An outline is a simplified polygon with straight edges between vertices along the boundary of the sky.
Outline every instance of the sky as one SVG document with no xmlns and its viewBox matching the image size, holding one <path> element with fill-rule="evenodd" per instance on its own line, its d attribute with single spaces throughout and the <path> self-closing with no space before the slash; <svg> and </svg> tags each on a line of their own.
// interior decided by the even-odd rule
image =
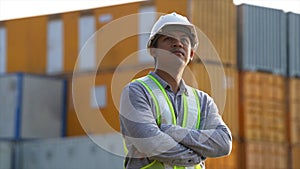
<svg viewBox="0 0 300 169">
<path fill-rule="evenodd" d="M 233 0 L 234 4 L 239 5 L 237 4 L 245 3 L 254 5 L 267 7 L 271 8 L 280 9 L 286 12 L 292 12 L 300 14 L 300 0 Z"/>
<path fill-rule="evenodd" d="M 101 7 L 127 2 L 140 1 L 144 0 L 0 0 L 0 21 L 18 18 L 28 17 L 38 15 L 51 14 L 64 12 L 77 10 L 82 9 L 88 9 L 92 8 Z M 245 3 L 260 6 L 268 7 L 277 9 L 281 9 L 286 12 L 292 12 L 300 14 L 300 0 L 233 0 L 233 3 L 237 4 Z"/>
</svg>

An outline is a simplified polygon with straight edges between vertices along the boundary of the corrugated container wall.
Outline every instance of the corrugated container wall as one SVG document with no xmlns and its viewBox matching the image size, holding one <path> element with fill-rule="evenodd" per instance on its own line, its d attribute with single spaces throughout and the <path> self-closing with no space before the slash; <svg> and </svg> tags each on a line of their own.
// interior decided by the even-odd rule
<svg viewBox="0 0 300 169">
<path fill-rule="evenodd" d="M 96 28 L 97 32 L 96 39 L 96 63 L 99 64 L 98 70 L 110 69 L 114 69 L 120 65 L 126 58 L 133 57 L 126 61 L 127 65 L 123 64 L 124 67 L 130 67 L 135 66 L 139 64 L 137 55 L 132 57 L 132 53 L 137 52 L 138 50 L 138 15 L 131 15 L 139 12 L 140 3 L 130 3 L 128 4 L 120 5 L 102 8 L 96 9 L 94 11 L 94 15 L 96 23 Z"/>
<path fill-rule="evenodd" d="M 8 141 L 0 140 L 0 169 L 13 169 L 13 155 L 14 143 L 10 141 Z"/>
<path fill-rule="evenodd" d="M 288 29 L 287 33 L 288 43 L 288 61 L 289 59 L 288 66 L 288 75 L 291 77 L 300 77 L 300 14 L 290 13 L 288 13 L 287 16 L 287 21 Z"/>
<path fill-rule="evenodd" d="M 114 72 L 102 72 L 96 75 L 89 73 L 75 75 L 68 80 L 69 84 L 68 108 L 67 123 L 67 136 L 74 136 L 90 134 L 102 134 L 114 132 L 120 130 L 120 126 L 119 121 L 119 113 L 118 109 L 120 104 L 120 95 L 125 85 L 138 77 L 140 77 L 147 74 L 151 69 L 140 70 L 136 69 L 118 69 Z"/>
<path fill-rule="evenodd" d="M 111 134 L 107 135 L 103 135 L 88 137 L 78 137 L 58 138 L 28 141 L 21 142 L 16 148 L 17 153 L 16 168 L 21 169 L 97 169 L 101 168 L 106 169 L 122 169 L 124 160 L 122 156 L 124 153 L 122 139 L 119 134 Z"/>
<path fill-rule="evenodd" d="M 2 73 L 6 73 L 6 66 L 7 54 L 6 55 L 7 48 L 6 50 L 7 44 L 6 45 L 7 36 L 7 31 L 5 25 L 5 23 L 4 22 L 0 22 L 0 74 Z"/>
<path fill-rule="evenodd" d="M 300 115 L 299 111 L 300 107 L 300 79 L 298 78 L 290 78 L 289 81 L 289 104 L 290 122 L 289 121 L 290 129 L 290 142 L 293 144 L 300 144 Z"/>
<path fill-rule="evenodd" d="M 286 93 L 286 84 L 285 77 L 278 75 L 271 74 L 267 73 L 255 72 L 240 72 L 239 84 L 240 86 L 240 121 L 240 135 L 246 140 L 264 141 L 275 142 L 287 142 L 288 140 L 287 108 L 286 101 L 287 100 Z"/>
<path fill-rule="evenodd" d="M 194 62 L 189 65 L 197 84 L 196 86 L 191 83 L 189 79 L 184 79 L 188 84 L 193 86 L 209 94 L 213 98 L 216 103 L 221 114 L 224 120 L 231 130 L 234 137 L 239 137 L 239 125 L 238 120 L 239 122 L 238 103 L 238 93 L 239 89 L 238 84 L 238 73 L 236 68 L 232 67 L 223 67 L 220 65 L 205 63 L 206 64 Z M 191 77 L 191 74 L 189 73 L 187 77 Z M 225 69 L 223 73 L 221 69 Z"/>
<path fill-rule="evenodd" d="M 190 15 L 188 14 L 189 10 L 189 0 L 172 0 L 172 1 L 171 5 L 169 0 L 154 0 L 154 5 L 156 6 L 157 12 L 162 13 L 168 13 L 175 12 L 182 15 L 186 16 Z"/>
<path fill-rule="evenodd" d="M 240 168 L 247 169 L 254 169 L 252 168 L 259 169 L 288 169 L 289 167 L 289 157 L 288 144 L 284 143 L 267 142 L 247 141 L 243 143 L 242 154 L 239 159 L 242 163 L 240 167 Z"/>
<path fill-rule="evenodd" d="M 237 7 L 238 9 L 238 53 L 238 61 L 239 69 L 243 70 L 258 71 L 271 72 L 277 74 L 286 75 L 287 64 L 286 29 L 286 14 L 281 10 L 248 5 L 241 5 Z"/>
<path fill-rule="evenodd" d="M 0 116 L 0 138 L 9 139 L 22 139 L 39 138 L 60 137 L 65 134 L 65 109 L 66 85 L 65 80 L 61 79 L 25 74 L 9 74 L 0 76 L 0 109 L 1 107 Z"/>
<path fill-rule="evenodd" d="M 17 72 L 19 71 L 29 73 L 37 73 L 42 74 L 46 72 L 46 39 L 47 31 L 46 33 L 47 27 L 47 16 L 41 16 L 35 17 L 5 21 L 7 43 L 6 72 Z"/>
<path fill-rule="evenodd" d="M 236 55 L 237 51 L 236 42 L 237 37 L 236 36 L 236 8 L 232 0 L 213 1 L 211 0 L 191 0 L 192 7 L 191 9 L 192 13 L 191 20 L 197 27 L 200 31 L 204 33 L 214 46 L 216 49 L 223 64 L 236 65 Z M 200 42 L 198 49 L 199 53 L 200 53 L 203 60 L 213 61 L 217 61 L 217 59 L 212 57 L 209 54 L 207 50 L 209 50 L 208 44 L 204 44 Z M 199 40 L 203 39 L 198 35 L 200 39 Z"/>
</svg>

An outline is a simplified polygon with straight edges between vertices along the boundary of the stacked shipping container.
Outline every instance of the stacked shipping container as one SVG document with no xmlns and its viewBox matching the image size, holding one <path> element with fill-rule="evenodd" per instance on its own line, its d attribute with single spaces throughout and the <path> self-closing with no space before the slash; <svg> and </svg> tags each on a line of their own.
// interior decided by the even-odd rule
<svg viewBox="0 0 300 169">
<path fill-rule="evenodd" d="M 12 169 L 17 168 L 97 168 L 101 166 L 105 168 L 122 168 L 123 158 L 106 152 L 90 141 L 90 138 L 48 139 L 41 140 L 40 138 L 57 138 L 65 135 L 70 136 L 115 132 L 119 127 L 117 105 L 112 101 L 110 84 L 113 76 L 113 71 L 128 55 L 132 56 L 125 67 L 131 66 L 138 63 L 138 56 L 132 54 L 138 50 L 138 15 L 132 16 L 129 19 L 117 22 L 119 18 L 133 14 L 138 14 L 140 1 L 132 2 L 94 9 L 18 19 L 0 22 L 0 73 L 4 73 L 5 79 L 1 75 L 0 84 L 0 136 L 1 140 L 0 151 L 0 168 Z M 123 153 L 123 145 L 119 136 L 117 137 L 108 137 L 106 141 L 109 148 L 114 148 Z M 85 112 L 77 115 L 73 101 L 74 95 L 79 96 Z M 72 94 L 72 74 L 76 64 L 77 66 L 75 79 L 81 87 Z M 97 30 L 106 26 L 113 21 L 115 27 L 105 27 L 111 33 L 104 36 L 95 34 Z M 119 40 L 120 27 L 130 32 L 129 36 Z M 117 41 L 107 52 L 103 54 L 103 46 Z M 62 85 L 52 84 L 60 80 Z M 106 136 L 100 136 L 101 145 L 105 144 L 101 138 Z M 19 74 L 7 74 L 15 72 L 23 72 Z M 119 91 L 113 90 L 120 94 L 121 87 L 118 87 Z M 98 69 L 97 62 L 102 59 Z M 66 116 L 64 107 L 68 106 Z M 6 80 L 8 76 L 14 78 Z M 63 78 L 68 81 L 67 86 Z M 95 76 L 97 81 L 93 84 Z M 97 98 L 93 97 L 96 92 Z M 66 98 L 67 90 L 68 86 L 68 95 Z M 101 112 L 99 117 L 97 112 Z M 12 141 L 17 139 L 16 143 Z"/>
<path fill-rule="evenodd" d="M 239 168 L 239 152 L 240 142 L 239 133 L 238 92 L 239 94 L 237 64 L 236 60 L 237 56 L 237 45 L 236 23 L 237 25 L 236 16 L 236 8 L 231 0 L 214 1 L 208 0 L 193 0 L 191 4 L 191 14 L 190 19 L 198 27 L 199 45 L 197 52 L 199 59 L 191 64 L 190 67 L 196 78 L 198 83 L 198 88 L 206 92 L 212 96 L 216 102 L 223 118 L 230 128 L 233 135 L 233 149 L 231 154 L 227 157 L 212 159 L 208 158 L 206 161 L 206 168 L 210 168 L 214 169 L 221 168 L 235 169 Z"/>
<path fill-rule="evenodd" d="M 13 72 L 17 71 L 64 77 L 68 82 L 67 112 L 66 131 L 67 136 L 74 136 L 90 134 L 107 134 L 119 130 L 118 112 L 119 98 L 123 86 L 134 78 L 147 74 L 152 64 L 151 58 L 144 53 L 147 36 L 138 36 L 138 32 L 149 32 L 156 18 L 163 13 L 176 12 L 188 16 L 198 29 L 200 44 L 196 57 L 183 76 L 186 82 L 208 93 L 215 99 L 224 120 L 231 129 L 233 136 L 233 149 L 230 156 L 207 160 L 206 167 L 214 169 L 221 168 L 231 169 L 244 168 L 268 168 L 281 169 L 288 168 L 299 169 L 300 165 L 296 159 L 300 153 L 299 123 L 300 117 L 297 111 L 300 107 L 299 92 L 300 81 L 299 46 L 300 40 L 299 15 L 291 13 L 285 14 L 283 11 L 247 5 L 235 6 L 231 0 L 214 1 L 208 0 L 173 0 L 171 6 L 168 0 L 157 0 L 144 3 L 139 2 L 81 11 L 77 11 L 47 16 L 43 16 L 0 22 L 0 73 Z M 59 140 L 21 143 L 19 147 L 19 168 L 39 168 L 45 163 L 49 163 L 53 167 L 59 167 L 58 150 L 64 145 L 69 145 L 72 140 L 68 141 Z M 13 143 L 8 144 L 0 142 L 0 157 L 5 152 L 10 152 L 4 157 L 11 159 Z M 76 161 L 78 149 L 63 149 L 64 158 Z M 111 25 L 130 31 L 132 36 L 118 40 L 124 34 L 117 34 L 118 30 L 112 29 Z M 125 25 L 122 21 L 124 16 L 140 12 L 153 12 L 146 15 L 132 16 Z M 98 29 L 114 31 L 114 35 L 97 36 Z M 9 160 L 4 163 L 0 160 L 0 165 L 13 166 Z M 80 150 L 91 149 L 90 153 L 95 153 L 94 148 L 85 147 Z M 76 73 L 72 76 L 73 69 L 77 63 Z M 49 144 L 48 149 L 42 148 L 44 144 Z M 80 166 L 75 161 L 72 165 Z M 108 46 L 112 45 L 106 53 Z M 112 156 L 104 158 L 116 158 Z M 30 153 L 35 155 L 31 158 Z"/>
</svg>

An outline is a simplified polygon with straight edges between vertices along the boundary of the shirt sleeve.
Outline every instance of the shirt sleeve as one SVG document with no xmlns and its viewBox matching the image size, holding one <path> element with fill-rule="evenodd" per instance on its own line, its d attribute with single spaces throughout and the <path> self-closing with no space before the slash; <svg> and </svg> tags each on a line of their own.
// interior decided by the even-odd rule
<svg viewBox="0 0 300 169">
<path fill-rule="evenodd" d="M 151 159 L 156 160 L 173 165 L 189 166 L 194 165 L 200 163 L 202 159 L 197 153 L 183 145 L 179 143 L 170 136 L 161 131 L 157 124 L 150 105 L 150 100 L 147 96 L 146 91 L 136 81 L 125 87 L 122 93 L 120 103 L 120 115 L 121 131 L 125 140 L 128 149 L 129 153 L 134 157 L 131 158 L 137 158 L 130 148 L 134 147 L 138 152 L 139 156 L 142 154 Z"/>
<path fill-rule="evenodd" d="M 200 130 L 183 128 L 179 126 L 169 125 L 162 125 L 160 129 L 173 138 L 173 139 L 196 152 L 200 155 L 204 157 L 218 157 L 227 155 L 231 152 L 232 146 L 232 138 L 231 133 L 229 129 L 223 121 L 221 116 L 218 111 L 217 107 L 213 100 L 207 94 L 200 97 L 201 101 L 201 126 Z"/>
</svg>

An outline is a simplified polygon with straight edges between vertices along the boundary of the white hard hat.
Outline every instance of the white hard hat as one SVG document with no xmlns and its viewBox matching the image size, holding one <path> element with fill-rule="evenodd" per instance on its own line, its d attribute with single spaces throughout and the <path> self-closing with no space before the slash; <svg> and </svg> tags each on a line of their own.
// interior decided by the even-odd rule
<svg viewBox="0 0 300 169">
<path fill-rule="evenodd" d="M 169 26 L 175 26 L 178 28 L 186 28 L 187 32 L 189 35 L 191 39 L 192 45 L 192 49 L 196 49 L 198 45 L 198 41 L 197 34 L 195 28 L 195 27 L 192 23 L 191 24 L 187 18 L 174 12 L 173 13 L 164 15 L 160 17 L 154 25 L 151 31 L 147 45 L 147 48 L 153 47 L 154 43 L 156 40 L 156 35 L 160 33 L 162 33 L 164 27 Z"/>
</svg>

